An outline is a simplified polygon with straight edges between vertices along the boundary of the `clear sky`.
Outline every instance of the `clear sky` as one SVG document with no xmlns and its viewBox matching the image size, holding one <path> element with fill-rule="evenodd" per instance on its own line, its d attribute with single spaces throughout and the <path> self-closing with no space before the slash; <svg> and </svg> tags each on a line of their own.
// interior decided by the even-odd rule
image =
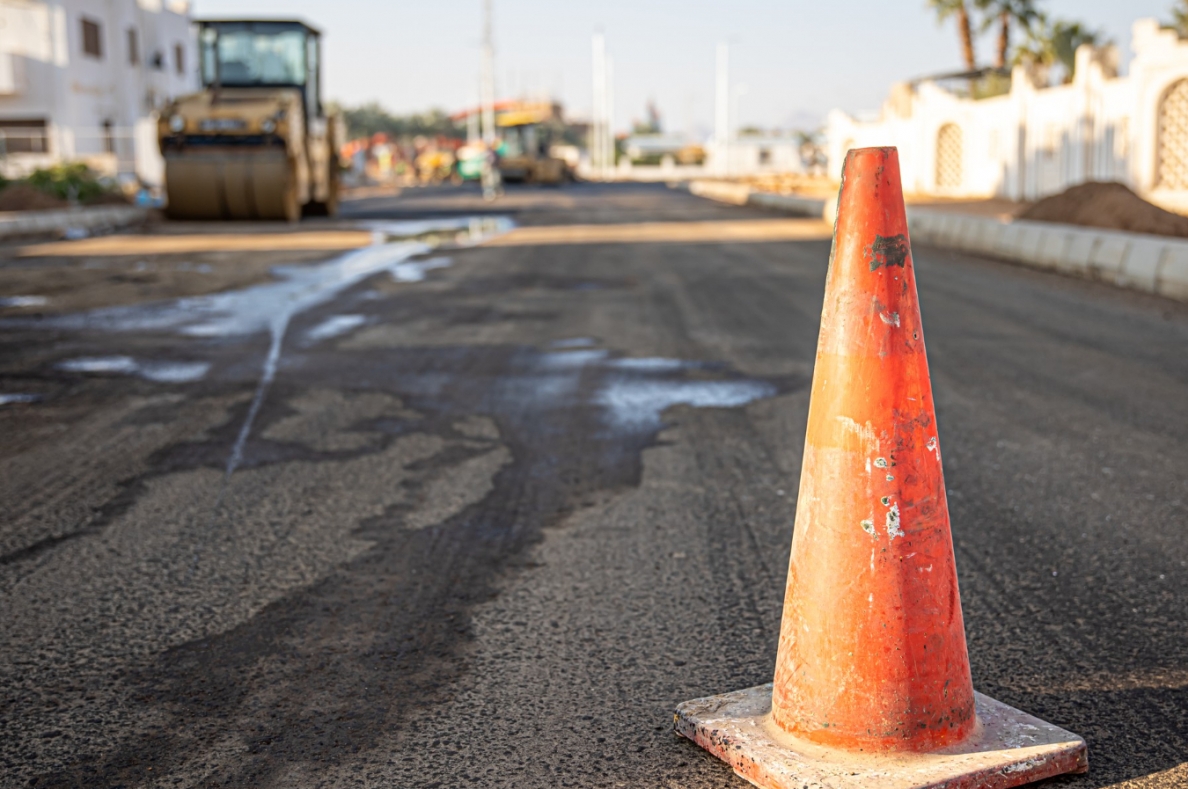
<svg viewBox="0 0 1188 789">
<path fill-rule="evenodd" d="M 653 98 L 668 129 L 708 128 L 712 125 L 715 45 L 721 40 L 731 44 L 731 82 L 744 87 L 737 100 L 740 125 L 809 127 L 835 106 L 853 112 L 877 110 L 893 81 L 962 67 L 953 23 L 938 26 L 923 0 L 716 0 L 493 0 L 497 87 L 500 97 L 547 92 L 563 100 L 571 115 L 587 115 L 591 104 L 591 33 L 602 29 L 613 60 L 616 126 L 627 129 L 632 119 L 643 118 L 645 103 Z M 324 30 L 328 95 L 350 106 L 374 99 L 398 114 L 436 107 L 453 111 L 476 101 L 482 0 L 194 0 L 194 16 L 301 17 Z M 1165 18 L 1172 0 L 1039 0 L 1053 16 L 1079 20 L 1100 29 L 1122 47 L 1124 69 L 1130 57 L 1130 24 L 1142 16 Z M 993 55 L 992 33 L 978 41 L 978 60 L 989 65 Z"/>
</svg>

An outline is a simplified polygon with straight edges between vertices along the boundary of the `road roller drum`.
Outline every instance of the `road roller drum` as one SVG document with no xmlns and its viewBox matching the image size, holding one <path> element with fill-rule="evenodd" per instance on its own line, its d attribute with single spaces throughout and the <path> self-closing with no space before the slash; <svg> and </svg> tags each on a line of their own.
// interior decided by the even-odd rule
<svg viewBox="0 0 1188 789">
<path fill-rule="evenodd" d="M 180 219 L 240 219 L 296 221 L 300 217 L 301 207 L 298 202 L 294 175 L 284 152 L 253 152 L 196 153 L 166 157 L 166 179 L 169 216 Z"/>
</svg>

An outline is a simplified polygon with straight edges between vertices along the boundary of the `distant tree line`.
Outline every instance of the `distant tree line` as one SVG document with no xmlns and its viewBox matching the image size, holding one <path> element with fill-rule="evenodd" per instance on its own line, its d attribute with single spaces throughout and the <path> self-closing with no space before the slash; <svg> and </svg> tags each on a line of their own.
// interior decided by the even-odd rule
<svg viewBox="0 0 1188 789">
<path fill-rule="evenodd" d="M 358 107 L 341 109 L 350 139 L 370 137 L 377 133 L 383 133 L 396 140 L 406 140 L 418 136 L 434 137 L 439 136 L 456 139 L 466 139 L 466 130 L 464 125 L 455 124 L 444 110 L 432 109 L 424 113 L 405 115 L 392 115 L 377 102 L 370 102 Z"/>
</svg>

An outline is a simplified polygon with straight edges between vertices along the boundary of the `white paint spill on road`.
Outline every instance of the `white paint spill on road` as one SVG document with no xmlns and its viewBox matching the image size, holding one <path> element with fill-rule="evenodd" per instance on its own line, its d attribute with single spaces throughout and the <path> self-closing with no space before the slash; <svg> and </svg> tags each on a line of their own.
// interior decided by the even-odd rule
<svg viewBox="0 0 1188 789">
<path fill-rule="evenodd" d="M 429 246 L 420 242 L 396 242 L 359 249 L 323 264 L 307 267 L 287 267 L 292 277 L 279 283 L 270 283 L 223 295 L 226 319 L 184 329 L 184 333 L 208 336 L 211 329 L 215 334 L 250 333 L 267 327 L 271 340 L 248 413 L 234 444 L 225 468 L 225 478 L 229 479 L 241 462 L 246 443 L 257 415 L 276 373 L 287 328 L 293 316 L 326 301 L 343 290 L 378 272 L 389 269 L 415 255 L 429 251 Z"/>
<path fill-rule="evenodd" d="M 541 354 L 540 361 L 541 366 L 550 369 L 569 369 L 581 367 L 601 361 L 607 357 L 607 350 L 570 350 Z"/>
<path fill-rule="evenodd" d="M 376 273 L 413 263 L 405 272 L 424 271 L 450 264 L 448 258 L 431 258 L 422 262 L 409 259 L 432 250 L 430 245 L 412 238 L 440 231 L 462 246 L 474 245 L 510 229 L 514 224 L 505 217 L 455 219 L 373 223 L 367 226 L 375 232 L 377 243 L 315 265 L 274 266 L 272 272 L 279 279 L 238 290 L 165 302 L 98 309 L 82 313 L 52 317 L 39 324 L 51 328 L 118 331 L 175 331 L 189 336 L 206 337 L 246 336 L 264 331 L 275 332 L 282 315 L 287 318 L 322 303 L 344 289 Z"/>
<path fill-rule="evenodd" d="M 138 374 L 149 380 L 164 383 L 187 383 L 202 379 L 209 371 L 211 364 L 204 362 L 148 362 L 140 364 Z"/>
<path fill-rule="evenodd" d="M 682 360 L 656 357 L 634 358 L 616 358 L 610 365 L 618 369 L 652 372 L 659 372 L 674 371 L 690 367 L 691 363 Z"/>
<path fill-rule="evenodd" d="M 321 264 L 302 266 L 278 266 L 272 272 L 280 279 L 238 290 L 152 304 L 115 307 L 53 318 L 42 325 L 57 328 L 118 331 L 175 331 L 188 336 L 218 338 L 250 335 L 267 331 L 271 340 L 249 410 L 231 452 L 225 470 L 228 478 L 241 463 L 244 446 L 268 389 L 275 376 L 287 328 L 293 316 L 325 302 L 343 290 L 372 275 L 406 264 L 412 257 L 430 252 L 430 245 L 417 240 L 401 240 L 357 249 Z M 423 235 L 436 231 L 455 233 L 460 243 L 475 244 L 511 227 L 509 219 L 499 217 L 474 222 L 468 219 L 437 221 L 381 223 L 374 228 L 378 239 Z M 421 261 L 417 267 L 422 278 L 425 270 L 449 264 L 447 259 Z"/>
<path fill-rule="evenodd" d="M 70 372 L 93 373 L 116 373 L 131 374 L 137 370 L 137 364 L 133 358 L 126 356 L 108 356 L 106 357 L 86 357 L 66 361 L 59 364 L 57 368 Z"/>
<path fill-rule="evenodd" d="M 439 257 L 431 258 L 421 261 L 412 261 L 399 263 L 391 267 L 391 276 L 395 281 L 407 283 L 424 281 L 428 271 L 448 267 L 453 261 L 447 257 Z"/>
<path fill-rule="evenodd" d="M 769 383 L 761 381 L 674 381 L 617 379 L 605 386 L 596 397 L 595 402 L 607 409 L 609 419 L 615 427 L 638 430 L 659 426 L 661 412 L 669 407 L 681 404 L 702 408 L 742 406 L 755 400 L 774 395 L 777 389 Z"/>
<path fill-rule="evenodd" d="M 0 297 L 0 307 L 25 308 L 43 306 L 48 303 L 48 297 L 37 295 L 15 295 L 17 296 Z"/>
<path fill-rule="evenodd" d="M 286 290 L 264 291 L 286 283 L 272 283 L 224 295 L 231 297 L 253 291 L 272 297 L 264 306 L 271 311 L 264 314 L 271 337 L 271 343 L 262 367 L 261 376 L 247 415 L 236 440 L 226 466 L 225 481 L 229 479 L 242 460 L 243 452 L 253 424 L 276 372 L 287 327 L 293 316 L 326 301 L 343 290 L 384 269 L 394 270 L 414 256 L 428 252 L 432 248 L 422 241 L 397 241 L 392 243 L 380 243 L 348 253 L 329 262 L 314 266 L 289 268 L 294 285 Z M 456 231 L 454 242 L 463 245 L 477 244 L 512 227 L 512 222 L 504 216 L 486 219 L 430 220 L 419 222 L 378 223 L 372 227 L 378 240 L 387 237 L 405 238 L 440 231 Z M 251 299 L 238 305 L 258 312 L 261 305 Z M 236 312 L 234 317 L 242 319 L 244 313 Z"/>
<path fill-rule="evenodd" d="M 41 400 L 41 396 L 36 394 L 24 393 L 0 393 L 0 406 L 15 404 L 25 404 L 37 402 Z"/>
<path fill-rule="evenodd" d="M 578 376 L 586 367 L 598 367 L 611 372 L 592 400 L 606 411 L 606 419 L 614 430 L 649 431 L 661 427 L 661 414 L 666 408 L 681 404 L 697 407 L 736 407 L 777 393 L 776 387 L 766 381 L 750 380 L 673 380 L 662 377 L 700 366 L 697 362 L 662 357 L 612 358 L 606 350 L 585 347 L 585 338 L 576 338 L 583 342 L 556 341 L 550 345 L 557 347 L 559 342 L 572 343 L 570 349 L 541 353 L 538 363 L 546 374 L 531 378 L 531 394 L 534 399 L 560 397 L 577 391 Z"/>
<path fill-rule="evenodd" d="M 362 325 L 367 321 L 366 316 L 355 314 L 343 314 L 330 317 L 311 329 L 305 334 L 308 342 L 314 343 L 343 335 Z"/>
<path fill-rule="evenodd" d="M 184 383 L 199 380 L 210 370 L 210 364 L 203 362 L 162 362 L 152 361 L 140 362 L 128 356 L 107 356 L 105 357 L 84 357 L 59 363 L 58 368 L 65 371 L 94 374 L 120 374 L 137 375 L 148 380 L 161 383 Z"/>
<path fill-rule="evenodd" d="M 283 332 L 292 316 L 321 304 L 343 290 L 372 275 L 390 268 L 415 255 L 429 251 L 429 246 L 419 242 L 400 242 L 358 249 L 320 265 L 279 267 L 274 271 L 283 279 L 231 292 L 178 301 L 181 309 L 200 319 L 187 321 L 180 329 L 185 334 L 193 336 L 218 337 L 253 334 L 265 330 L 275 335 Z"/>
</svg>

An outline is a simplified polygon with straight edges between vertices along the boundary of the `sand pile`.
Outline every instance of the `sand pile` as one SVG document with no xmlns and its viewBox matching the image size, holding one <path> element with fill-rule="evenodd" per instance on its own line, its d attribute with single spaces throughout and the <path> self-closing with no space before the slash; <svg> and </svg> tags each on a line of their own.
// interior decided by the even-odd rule
<svg viewBox="0 0 1188 789">
<path fill-rule="evenodd" d="M 1040 200 L 1021 213 L 1017 218 L 1028 220 L 1066 223 L 1100 228 L 1170 236 L 1188 237 L 1188 217 L 1169 212 L 1144 200 L 1124 185 L 1116 182 L 1088 182 L 1073 187 L 1062 193 Z"/>
<path fill-rule="evenodd" d="M 26 183 L 16 182 L 0 190 L 0 211 L 46 210 L 64 208 L 68 206 L 68 202 L 38 189 Z"/>
</svg>

